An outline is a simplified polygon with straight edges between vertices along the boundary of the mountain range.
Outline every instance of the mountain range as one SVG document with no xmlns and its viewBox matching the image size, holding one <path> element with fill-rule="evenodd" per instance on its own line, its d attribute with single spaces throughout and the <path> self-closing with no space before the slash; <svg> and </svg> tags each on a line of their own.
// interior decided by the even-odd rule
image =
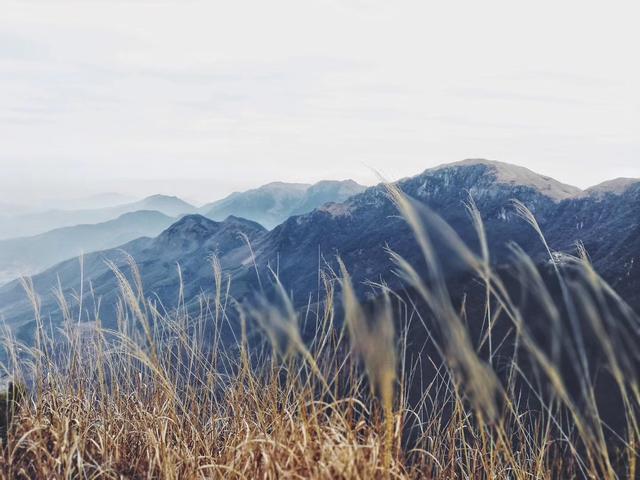
<svg viewBox="0 0 640 480">
<path fill-rule="evenodd" d="M 201 207 L 198 212 L 207 217 L 219 221 L 224 219 L 231 215 L 237 216 L 258 222 L 266 228 L 271 229 L 278 225 L 291 216 L 307 213 L 328 202 L 341 202 L 354 195 L 363 192 L 366 188 L 350 179 L 342 181 L 322 181 L 312 185 L 278 182 L 268 184 L 261 187 L 243 192 L 236 192 L 220 200 Z"/>
<path fill-rule="evenodd" d="M 472 197 L 481 212 L 493 258 L 496 263 L 503 262 L 510 251 L 509 244 L 515 242 L 531 255 L 541 259 L 546 253 L 543 244 L 516 213 L 512 202 L 515 198 L 525 204 L 534 214 L 553 250 L 574 251 L 576 242 L 583 242 L 595 265 L 614 281 L 621 281 L 619 268 L 626 264 L 634 264 L 633 258 L 640 250 L 628 247 L 640 238 L 640 181 L 630 179 L 608 182 L 584 191 L 513 165 L 483 160 L 468 160 L 430 169 L 417 176 L 399 181 L 398 186 L 404 193 L 437 213 L 472 247 L 478 247 L 475 233 L 464 204 Z M 280 275 L 284 281 L 291 281 L 303 291 L 315 283 L 315 274 L 306 283 L 300 276 L 300 259 L 310 258 L 317 267 L 318 250 L 328 255 L 338 251 L 344 260 L 354 271 L 354 277 L 361 280 L 377 277 L 392 266 L 380 248 L 386 244 L 414 264 L 420 264 L 420 254 L 404 219 L 398 217 L 397 209 L 389 199 L 385 187 L 377 186 L 340 204 L 329 205 L 304 216 L 291 218 L 261 240 L 254 248 L 259 258 L 268 261 L 279 254 Z M 287 255 L 291 250 L 296 252 L 296 257 Z"/>
<path fill-rule="evenodd" d="M 176 197 L 157 195 L 140 200 L 110 207 L 76 210 L 60 210 L 20 215 L 15 214 L 10 218 L 0 219 L 12 236 L 22 231 L 40 230 L 55 225 L 71 223 L 75 225 L 60 227 L 34 235 L 0 240 L 0 285 L 23 275 L 33 275 L 57 263 L 78 255 L 114 247 L 139 237 L 154 237 L 176 220 L 179 216 L 196 212 L 196 208 Z M 279 223 L 291 215 L 305 213 L 327 202 L 344 200 L 353 194 L 361 191 L 365 188 L 350 180 L 344 181 L 323 181 L 313 185 L 285 183 L 275 183 L 245 192 L 238 192 L 221 201 L 206 205 L 198 210 L 214 220 L 223 220 L 229 216 L 239 216 L 272 226 L 274 222 Z M 78 203 L 84 205 L 114 202 L 127 197 L 115 194 L 104 194 L 91 197 Z M 8 205 L 6 211 L 19 211 Z M 79 221 L 87 222 L 79 225 L 74 224 Z"/>
<path fill-rule="evenodd" d="M 277 271 L 283 284 L 298 306 L 303 306 L 318 293 L 318 268 L 337 268 L 336 255 L 340 255 L 350 272 L 361 298 L 366 298 L 370 290 L 365 281 L 384 281 L 394 288 L 401 288 L 386 248 L 391 248 L 420 270 L 423 260 L 411 231 L 391 200 L 384 185 L 378 185 L 340 202 L 326 204 L 308 213 L 291 217 L 270 231 L 251 221 L 233 217 L 217 222 L 198 214 L 184 216 L 154 239 L 138 239 L 114 249 L 87 255 L 84 260 L 84 280 L 91 283 L 102 304 L 102 318 L 107 324 L 116 318 L 112 304 L 118 293 L 113 274 L 105 264 L 106 258 L 126 270 L 127 259 L 123 251 L 130 253 L 139 265 L 147 297 L 152 295 L 169 308 L 176 305 L 178 293 L 178 263 L 185 286 L 184 294 L 187 301 L 213 291 L 213 278 L 210 259 L 215 253 L 225 272 L 233 277 L 231 294 L 241 301 L 250 297 L 258 288 L 258 274 L 268 280 L 268 267 Z M 422 205 L 441 216 L 472 249 L 479 250 L 477 236 L 464 204 L 472 197 L 483 217 L 493 264 L 500 265 L 511 256 L 511 244 L 516 243 L 536 261 L 544 263 L 547 249 L 532 229 L 515 211 L 512 200 L 518 199 L 533 212 L 551 248 L 556 251 L 575 252 L 577 242 L 583 243 L 599 273 L 636 309 L 640 304 L 640 180 L 618 179 L 583 191 L 514 165 L 483 160 L 468 160 L 426 170 L 421 174 L 397 182 L 397 186 L 418 205 Z M 78 291 L 81 272 L 76 259 L 62 263 L 33 278 L 35 289 L 40 294 L 42 312 L 55 321 L 61 317 L 55 299 L 49 289 L 59 281 L 64 292 Z M 33 330 L 31 307 L 17 281 L 0 288 L 0 315 L 24 340 L 31 338 Z M 452 260 L 446 239 L 439 238 L 434 228 L 435 249 L 443 260 L 444 274 L 453 276 L 463 267 Z"/>
</svg>

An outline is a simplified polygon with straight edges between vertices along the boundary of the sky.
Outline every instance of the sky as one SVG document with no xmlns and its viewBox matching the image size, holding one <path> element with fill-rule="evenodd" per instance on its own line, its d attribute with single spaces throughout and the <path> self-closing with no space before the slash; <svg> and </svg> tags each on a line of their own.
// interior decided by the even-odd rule
<svg viewBox="0 0 640 480">
<path fill-rule="evenodd" d="M 614 177 L 640 177 L 640 35 L 638 2 L 542 1 L 533 2 L 495 1 L 271 0 L 267 1 L 101 0 L 1 0 L 0 31 L 0 202 L 26 203 L 112 191 L 141 196 L 153 193 L 177 194 L 196 202 L 213 200 L 235 191 L 278 180 L 302 182 L 349 178 L 368 184 L 376 183 L 378 171 L 388 180 L 413 175 L 435 165 L 470 158 L 487 158 L 521 165 L 583 188 Z"/>
</svg>

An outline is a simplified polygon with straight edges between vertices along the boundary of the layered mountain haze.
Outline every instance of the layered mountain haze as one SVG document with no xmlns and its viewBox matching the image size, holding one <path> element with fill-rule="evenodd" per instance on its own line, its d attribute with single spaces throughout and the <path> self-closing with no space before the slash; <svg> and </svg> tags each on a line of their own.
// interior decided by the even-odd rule
<svg viewBox="0 0 640 480">
<path fill-rule="evenodd" d="M 101 223 L 59 228 L 39 235 L 14 239 L 0 240 L 0 284 L 7 280 L 12 279 L 20 275 L 32 275 L 60 262 L 83 254 L 118 246 L 140 237 L 155 237 L 175 221 L 176 217 L 171 217 L 157 211 L 140 210 L 122 215 L 116 219 Z"/>
<path fill-rule="evenodd" d="M 342 202 L 350 197 L 363 191 L 365 187 L 351 180 L 343 181 L 322 181 L 312 185 L 280 182 L 271 183 L 245 192 L 236 192 L 221 200 L 204 206 L 199 209 L 199 213 L 215 220 L 221 220 L 230 215 L 234 215 L 256 221 L 268 229 L 275 227 L 291 216 L 307 213 L 328 202 Z"/>
<path fill-rule="evenodd" d="M 196 208 L 178 197 L 155 195 L 142 200 L 106 208 L 74 210 L 61 210 L 33 213 L 4 219 L 0 218 L 0 226 L 4 225 L 11 234 L 21 231 L 39 230 L 52 225 L 72 223 L 73 226 L 61 227 L 35 235 L 0 240 L 0 285 L 23 275 L 33 275 L 57 263 L 82 254 L 115 247 L 140 237 L 154 237 L 183 215 L 194 213 Z M 221 201 L 206 205 L 198 210 L 218 221 L 231 216 L 255 218 L 270 226 L 294 213 L 303 213 L 327 202 L 344 200 L 353 194 L 362 191 L 363 187 L 352 181 L 323 181 L 314 185 L 277 183 L 271 184 L 246 192 L 239 192 Z M 104 194 L 91 197 L 88 203 L 96 204 L 113 202 L 126 197 L 119 194 Z M 8 211 L 17 212 L 15 208 L 7 204 Z M 84 201 L 78 205 L 87 205 Z"/>
<path fill-rule="evenodd" d="M 144 210 L 149 211 L 156 211 L 168 216 L 173 217 L 194 212 L 196 208 L 175 196 L 155 195 L 141 200 L 116 206 L 96 209 L 58 210 L 51 210 L 42 212 L 8 216 L 0 219 L 0 239 L 14 238 L 35 235 L 59 228 L 84 224 L 94 224 L 112 220 L 126 213 Z"/>
<path fill-rule="evenodd" d="M 235 217 L 216 222 L 199 215 L 185 216 L 154 239 L 139 239 L 114 249 L 87 255 L 84 260 L 84 281 L 91 284 L 101 299 L 103 319 L 108 322 L 115 319 L 114 302 L 118 294 L 116 280 L 104 260 L 110 260 L 127 272 L 127 251 L 139 264 L 146 295 L 152 296 L 169 308 L 176 304 L 180 278 L 177 266 L 185 286 L 184 296 L 187 303 L 195 305 L 199 296 L 210 296 L 213 285 L 211 259 L 215 254 L 227 275 L 232 277 L 231 294 L 240 301 L 248 299 L 266 283 L 275 270 L 296 305 L 302 307 L 318 294 L 318 268 L 338 269 L 336 255 L 341 257 L 350 272 L 358 295 L 365 299 L 370 291 L 366 281 L 386 282 L 394 289 L 402 288 L 387 249 L 392 249 L 421 271 L 424 264 L 412 232 L 389 197 L 386 185 L 378 185 L 338 203 L 328 203 L 304 215 L 292 216 L 269 232 L 257 223 Z M 640 181 L 625 180 L 583 191 L 517 166 L 483 160 L 468 160 L 429 169 L 417 176 L 402 180 L 396 184 L 424 213 L 424 221 L 443 264 L 444 274 L 451 278 L 461 273 L 464 267 L 451 252 L 447 237 L 442 235 L 433 212 L 443 219 L 475 251 L 479 250 L 478 238 L 465 205 L 472 198 L 482 215 L 493 265 L 500 265 L 512 257 L 512 245 L 516 244 L 542 265 L 548 261 L 546 248 L 531 226 L 518 213 L 512 201 L 519 200 L 533 212 L 552 250 L 574 254 L 578 243 L 583 243 L 597 271 L 616 288 L 631 305 L 639 308 L 640 250 Z M 78 291 L 80 284 L 80 268 L 77 260 L 70 260 L 34 277 L 34 287 L 41 297 L 42 312 L 57 322 L 60 318 L 57 302 L 49 290 L 59 278 L 64 292 Z M 14 282 L 0 289 L 0 316 L 24 338 L 31 338 L 34 326 L 32 308 L 19 284 Z M 247 205 L 247 211 L 271 190 L 281 191 L 281 185 L 251 191 L 244 197 L 238 193 L 226 199 L 227 205 Z M 288 199 L 311 196 L 309 187 L 286 188 Z"/>
</svg>

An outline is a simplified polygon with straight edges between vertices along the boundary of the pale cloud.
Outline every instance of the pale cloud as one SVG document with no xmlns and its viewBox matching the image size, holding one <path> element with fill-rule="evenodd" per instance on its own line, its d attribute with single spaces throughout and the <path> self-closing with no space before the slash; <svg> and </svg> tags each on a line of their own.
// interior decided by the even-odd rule
<svg viewBox="0 0 640 480">
<path fill-rule="evenodd" d="M 640 68 L 635 60 L 640 34 L 635 24 L 639 12 L 634 2 L 538 2 L 526 6 L 518 2 L 329 1 L 303 2 L 296 0 L 214 2 L 210 1 L 18 1 L 4 2 L 0 25 L 0 195 L 24 199 L 100 189 L 150 190 L 161 185 L 167 192 L 212 199 L 236 189 L 276 180 L 302 181 L 351 177 L 370 183 L 376 179 L 369 166 L 392 178 L 414 174 L 436 164 L 468 157 L 487 157 L 521 164 L 582 187 L 616 176 L 640 176 Z"/>
</svg>

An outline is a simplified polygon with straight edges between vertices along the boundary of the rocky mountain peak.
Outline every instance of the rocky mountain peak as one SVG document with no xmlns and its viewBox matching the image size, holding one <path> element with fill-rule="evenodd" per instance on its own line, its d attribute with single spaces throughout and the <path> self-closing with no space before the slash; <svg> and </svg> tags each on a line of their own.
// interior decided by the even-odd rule
<svg viewBox="0 0 640 480">
<path fill-rule="evenodd" d="M 241 228 L 244 230 L 254 230 L 258 232 L 262 232 L 266 230 L 262 225 L 256 222 L 237 216 L 233 215 L 229 215 L 221 224 L 222 227 Z"/>
<path fill-rule="evenodd" d="M 524 167 L 502 162 L 483 159 L 467 159 L 458 162 L 443 164 L 425 171 L 423 175 L 446 175 L 454 171 L 461 172 L 481 169 L 483 175 L 489 175 L 493 181 L 498 184 L 513 187 L 530 187 L 557 202 L 580 194 L 581 190 L 577 187 L 562 183 L 550 177 L 536 173 Z"/>
<path fill-rule="evenodd" d="M 220 228 L 221 224 L 198 214 L 190 214 L 183 217 L 164 231 L 156 239 L 160 243 L 174 242 L 178 240 L 203 241 L 217 232 Z"/>
</svg>

